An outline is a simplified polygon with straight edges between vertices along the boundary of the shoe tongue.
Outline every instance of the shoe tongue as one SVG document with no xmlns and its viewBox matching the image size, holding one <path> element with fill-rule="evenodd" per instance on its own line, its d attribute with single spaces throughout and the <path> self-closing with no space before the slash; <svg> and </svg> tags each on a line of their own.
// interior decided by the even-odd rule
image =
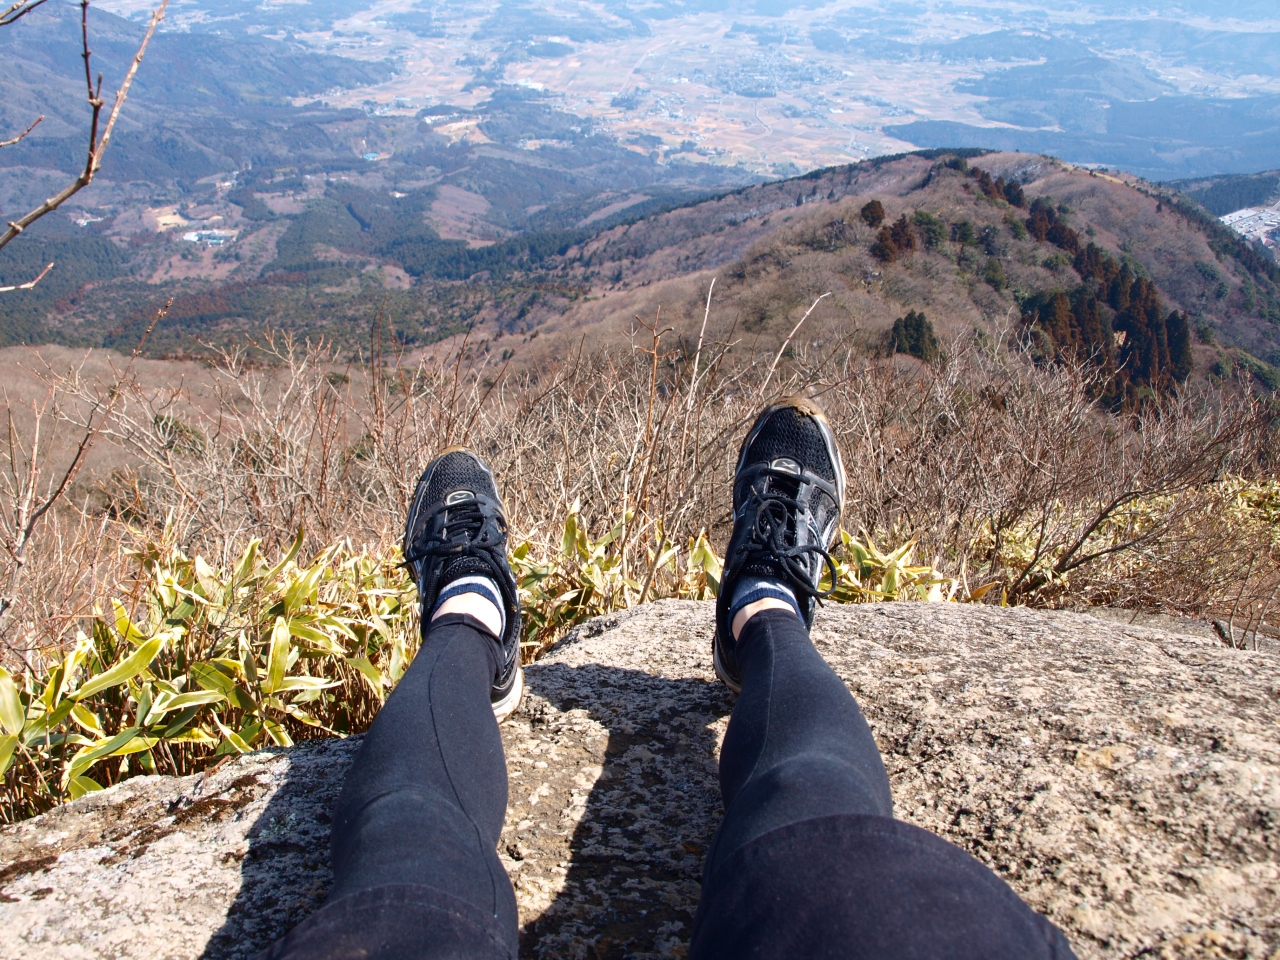
<svg viewBox="0 0 1280 960">
<path fill-rule="evenodd" d="M 767 493 L 793 498 L 799 493 L 801 482 L 801 469 L 799 464 L 791 458 L 782 457 L 774 460 L 769 463 L 771 471 L 766 477 L 764 488 Z"/>
<path fill-rule="evenodd" d="M 443 517 L 444 522 L 442 532 L 446 539 L 454 539 L 462 532 L 473 537 L 480 527 L 482 520 L 476 495 L 470 490 L 463 489 L 451 492 L 445 499 L 446 510 Z"/>
</svg>

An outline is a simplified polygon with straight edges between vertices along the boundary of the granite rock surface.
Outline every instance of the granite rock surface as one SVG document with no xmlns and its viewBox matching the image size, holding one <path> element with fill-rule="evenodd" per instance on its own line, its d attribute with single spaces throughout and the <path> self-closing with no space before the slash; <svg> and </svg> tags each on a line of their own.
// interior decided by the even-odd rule
<svg viewBox="0 0 1280 960">
<path fill-rule="evenodd" d="M 821 610 L 813 639 L 864 707 L 889 768 L 898 816 L 935 831 L 986 862 L 1065 931 L 1082 958 L 1280 958 L 1280 664 L 1272 654 L 1235 651 L 1169 627 L 1141 627 L 1075 614 L 954 605 L 886 604 Z M 720 816 L 715 757 L 734 702 L 709 669 L 711 605 L 668 600 L 584 624 L 527 673 L 527 698 L 503 730 L 512 789 L 501 849 L 521 907 L 522 955 L 535 958 L 678 957 L 685 955 L 703 857 Z M 328 884 L 328 818 L 359 738 L 249 755 L 192 778 L 139 778 L 0 832 L 0 958 L 210 958 L 249 958 L 322 903 Z"/>
</svg>

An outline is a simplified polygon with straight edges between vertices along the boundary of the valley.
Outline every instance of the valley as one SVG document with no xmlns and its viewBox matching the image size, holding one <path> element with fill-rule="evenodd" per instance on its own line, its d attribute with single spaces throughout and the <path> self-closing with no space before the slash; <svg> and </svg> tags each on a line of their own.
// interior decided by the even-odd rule
<svg viewBox="0 0 1280 960">
<path fill-rule="evenodd" d="M 1063 222 L 1151 277 L 1166 305 L 1191 319 L 1201 375 L 1244 363 L 1218 354 L 1241 350 L 1264 373 L 1277 362 L 1270 214 L 1240 219 L 1250 234 L 1237 244 L 1222 225 L 1188 209 L 1156 229 L 1134 210 L 1179 203 L 1162 178 L 1219 216 L 1276 203 L 1275 181 L 1245 171 L 1277 167 L 1280 22 L 1267 5 L 1118 7 L 1079 2 L 1049 11 L 1033 5 L 689 0 L 658 5 L 614 2 L 479 3 L 186 0 L 170 8 L 98 181 L 0 256 L 0 285 L 23 283 L 55 264 L 38 286 L 0 299 L 0 344 L 45 343 L 130 349 L 160 303 L 175 302 L 147 349 L 181 357 L 275 330 L 358 350 L 380 310 L 409 352 L 471 332 L 471 343 L 508 337 L 498 354 L 555 353 L 561 331 L 612 337 L 669 295 L 696 314 L 694 291 L 719 276 L 721 294 L 743 300 L 730 313 L 768 340 L 809 290 L 794 279 L 801 261 L 857 293 L 836 324 L 877 335 L 911 310 L 926 310 L 945 333 L 1022 322 L 1030 299 L 1080 282 L 1065 252 L 1033 252 L 1010 224 L 973 205 L 972 184 L 917 184 L 949 149 L 975 159 L 991 146 L 1008 148 L 984 165 L 1071 211 Z M 35 202 L 76 169 L 84 112 L 75 92 L 76 8 L 51 5 L 2 33 L 5 130 L 40 109 L 49 117 L 25 142 L 0 152 L 0 205 L 5 213 Z M 989 233 L 925 246 L 908 261 L 878 268 L 851 207 L 882 194 L 892 211 Z M 820 233 L 822 217 L 847 223 L 863 260 L 819 249 L 752 276 L 752 294 L 722 274 L 765 250 L 791 249 L 800 222 Z M 142 0 L 103 0 L 92 8 L 95 61 L 119 73 L 151 7 Z M 993 261 L 1004 279 L 982 279 Z"/>
</svg>

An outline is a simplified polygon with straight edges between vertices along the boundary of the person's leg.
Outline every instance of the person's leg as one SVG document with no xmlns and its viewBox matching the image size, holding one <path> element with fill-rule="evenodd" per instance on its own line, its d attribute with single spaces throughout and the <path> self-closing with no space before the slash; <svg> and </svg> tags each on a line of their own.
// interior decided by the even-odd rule
<svg viewBox="0 0 1280 960">
<path fill-rule="evenodd" d="M 889 783 L 871 733 L 851 694 L 814 648 L 802 620 L 793 612 L 774 609 L 753 615 L 739 634 L 736 649 L 742 688 L 721 752 L 720 775 L 726 813 L 705 865 L 702 901 L 694 925 L 691 959 L 771 957 L 896 960 L 1027 960 L 1071 957 L 1070 949 L 1058 931 L 1031 910 L 984 865 L 934 835 L 892 819 Z"/>
<path fill-rule="evenodd" d="M 500 734 L 489 696 L 499 657 L 492 636 L 471 617 L 455 614 L 435 620 L 426 632 L 422 648 L 371 726 L 349 771 L 333 820 L 330 849 L 335 879 L 325 907 L 278 944 L 272 958 L 344 957 L 366 954 L 386 958 L 514 958 L 517 950 L 517 913 L 513 890 L 496 853 L 507 801 L 506 767 Z"/>
<path fill-rule="evenodd" d="M 503 549 L 506 537 L 483 534 L 485 518 L 459 490 L 497 500 L 487 468 L 468 453 L 456 452 L 440 457 L 424 474 L 407 527 L 406 550 L 421 594 L 426 625 L 422 647 L 366 734 L 348 775 L 333 820 L 330 849 L 335 878 L 326 905 L 273 947 L 265 957 L 277 960 L 362 957 L 366 960 L 512 960 L 518 951 L 516 898 L 496 852 L 507 803 L 506 766 L 498 723 L 518 704 L 523 681 L 510 651 L 518 651 L 519 610 Z M 434 510 L 447 501 L 451 510 Z"/>
<path fill-rule="evenodd" d="M 868 960 L 1056 960 L 1072 957 L 1062 933 L 1032 911 L 983 864 L 934 835 L 893 819 L 890 787 L 874 739 L 851 694 L 812 645 L 809 635 L 820 578 L 843 502 L 843 473 L 834 439 L 820 412 L 808 401 L 788 401 L 763 412 L 742 446 L 734 492 L 735 527 L 726 555 L 714 645 L 715 670 L 730 687 L 740 691 L 721 752 L 720 775 L 726 814 L 705 864 L 702 897 L 693 926 L 690 960 L 761 958 Z"/>
<path fill-rule="evenodd" d="M 419 653 L 369 730 L 350 771 L 334 816 L 331 846 L 334 877 L 329 902 L 386 884 L 415 884 L 439 889 L 500 919 L 505 927 L 515 925 L 515 902 L 510 883 L 495 852 L 507 804 L 507 774 L 500 732 L 487 696 L 496 668 L 496 648 L 491 638 L 468 617 L 453 614 L 431 624 Z"/>
<path fill-rule="evenodd" d="M 738 637 L 737 652 L 743 685 L 721 751 L 719 771 L 726 816 L 708 856 L 708 875 L 744 845 L 776 828 L 801 820 L 837 814 L 892 816 L 890 784 L 872 734 L 852 695 L 815 648 L 802 621 L 791 611 L 770 609 L 752 616 Z"/>
</svg>

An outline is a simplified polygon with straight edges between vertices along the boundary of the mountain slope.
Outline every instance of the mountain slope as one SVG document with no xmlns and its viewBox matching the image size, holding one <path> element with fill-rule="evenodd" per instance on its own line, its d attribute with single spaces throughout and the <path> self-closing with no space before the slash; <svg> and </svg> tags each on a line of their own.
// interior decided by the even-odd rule
<svg viewBox="0 0 1280 960">
<path fill-rule="evenodd" d="M 717 276 L 712 330 L 779 343 L 813 299 L 830 292 L 809 322 L 812 337 L 846 334 L 880 335 L 911 310 L 924 312 L 943 339 L 975 330 L 1015 329 L 1058 291 L 1068 295 L 1091 283 L 1103 308 L 1110 291 L 1097 292 L 1102 260 L 1149 286 L 1163 316 L 1178 312 L 1195 336 L 1188 349 L 1203 372 L 1221 361 L 1223 349 L 1242 349 L 1271 364 L 1280 359 L 1279 271 L 1191 203 L 1142 183 L 1080 170 L 1045 157 L 997 153 L 971 160 L 971 170 L 934 153 L 823 171 L 801 179 L 753 188 L 604 232 L 564 258 L 567 275 L 596 285 L 605 298 L 579 305 L 551 324 L 570 338 L 588 329 L 629 330 L 635 314 L 651 315 L 662 302 L 665 316 L 700 319 L 707 283 Z M 869 200 L 881 201 L 888 225 L 905 217 L 916 247 L 887 263 L 874 252 L 880 231 L 866 224 L 858 212 Z M 1021 184 L 1022 208 L 984 193 L 978 171 Z M 1034 216 L 1046 217 L 1043 240 L 1027 229 Z M 1106 307 L 1101 320 L 1109 323 L 1125 310 Z M 1049 213 L 1032 214 L 1038 198 Z"/>
<path fill-rule="evenodd" d="M 531 231 L 485 247 L 441 239 L 423 223 L 427 200 L 365 185 L 333 182 L 286 219 L 258 273 L 224 284 L 196 280 L 157 287 L 108 278 L 119 263 L 103 263 L 100 282 L 53 302 L 46 321 L 55 333 L 124 348 L 133 345 L 162 294 L 177 292 L 174 308 L 151 342 L 155 352 L 180 354 L 272 326 L 302 335 L 323 334 L 354 350 L 364 341 L 372 314 L 381 309 L 407 348 L 423 347 L 469 329 L 468 351 L 537 364 L 564 355 L 583 338 L 601 345 L 625 340 L 638 317 L 655 316 L 695 337 L 711 279 L 717 279 L 708 334 L 775 351 L 810 303 L 825 293 L 801 339 L 852 337 L 862 349 L 887 350 L 894 321 L 922 313 L 941 341 L 975 332 L 1029 336 L 1043 356 L 1090 358 L 1115 375 L 1115 399 L 1187 377 L 1245 367 L 1274 387 L 1280 358 L 1280 270 L 1185 197 L 1141 181 L 1082 170 L 1043 156 L 926 151 L 818 171 L 800 178 L 750 187 L 640 217 L 643 204 L 568 230 Z M 861 210 L 878 201 L 885 221 L 869 225 Z"/>
</svg>

